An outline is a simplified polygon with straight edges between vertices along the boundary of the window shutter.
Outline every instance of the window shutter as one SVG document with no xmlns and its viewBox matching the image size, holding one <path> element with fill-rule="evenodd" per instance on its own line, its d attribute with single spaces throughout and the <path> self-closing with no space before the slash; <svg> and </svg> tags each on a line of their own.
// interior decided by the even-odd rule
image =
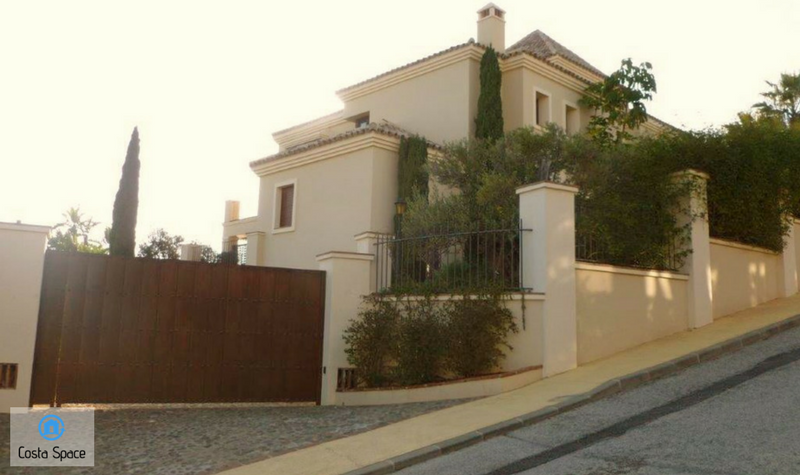
<svg viewBox="0 0 800 475">
<path fill-rule="evenodd" d="M 294 197 L 294 185 L 290 185 L 281 188 L 281 205 L 279 226 L 282 228 L 292 226 L 293 199 Z"/>
</svg>

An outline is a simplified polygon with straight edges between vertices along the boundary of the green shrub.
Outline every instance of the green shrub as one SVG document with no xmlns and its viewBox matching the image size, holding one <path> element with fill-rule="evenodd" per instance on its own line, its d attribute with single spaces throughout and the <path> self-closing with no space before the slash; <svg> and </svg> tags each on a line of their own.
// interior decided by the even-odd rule
<svg viewBox="0 0 800 475">
<path fill-rule="evenodd" d="M 446 348 L 445 335 L 445 314 L 443 307 L 429 296 L 421 299 L 404 300 L 402 304 L 403 311 L 399 322 L 394 349 L 394 379 L 398 384 L 405 385 L 422 384 L 440 380 Z"/>
<path fill-rule="evenodd" d="M 358 368 L 357 375 L 360 382 L 370 387 L 378 387 L 391 382 L 390 365 L 393 354 L 392 348 L 395 343 L 401 315 L 399 307 L 394 300 L 377 298 L 373 296 L 365 297 L 365 305 L 358 318 L 351 321 L 349 326 L 344 332 L 344 339 L 347 346 L 345 350 L 350 364 Z"/>
<path fill-rule="evenodd" d="M 447 317 L 447 349 L 444 367 L 450 372 L 461 377 L 469 377 L 487 373 L 497 368 L 505 357 L 503 347 L 513 350 L 508 341 L 509 334 L 518 332 L 518 328 L 510 311 L 502 305 L 500 297 L 491 295 L 473 296 L 465 295 L 462 300 L 452 301 L 448 307 Z"/>
<path fill-rule="evenodd" d="M 518 331 L 510 311 L 503 307 L 499 293 L 466 297 L 462 300 L 437 301 L 430 297 L 396 299 L 392 297 L 372 296 L 365 298 L 365 305 L 358 317 L 351 322 L 344 335 L 349 363 L 356 367 L 360 382 L 369 387 L 422 384 L 441 380 L 454 376 L 474 376 L 491 371 L 498 367 L 504 357 L 503 347 L 510 349 L 507 336 Z"/>
</svg>

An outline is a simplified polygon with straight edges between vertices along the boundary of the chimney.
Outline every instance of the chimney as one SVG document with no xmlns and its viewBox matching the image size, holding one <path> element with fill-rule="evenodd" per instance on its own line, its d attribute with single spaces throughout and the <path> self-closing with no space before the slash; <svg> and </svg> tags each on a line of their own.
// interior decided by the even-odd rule
<svg viewBox="0 0 800 475">
<path fill-rule="evenodd" d="M 477 30 L 478 28 L 477 39 L 478 43 L 485 45 L 491 45 L 497 52 L 502 53 L 505 51 L 505 11 L 493 3 L 489 3 L 478 11 Z"/>
</svg>

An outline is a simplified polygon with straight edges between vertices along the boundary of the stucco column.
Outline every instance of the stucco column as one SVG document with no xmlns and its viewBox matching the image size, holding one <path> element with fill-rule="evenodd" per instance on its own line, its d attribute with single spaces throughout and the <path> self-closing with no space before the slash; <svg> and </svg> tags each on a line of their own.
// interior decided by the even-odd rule
<svg viewBox="0 0 800 475">
<path fill-rule="evenodd" d="M 374 292 L 377 290 L 377 254 L 378 250 L 376 245 L 381 234 L 376 232 L 369 231 L 358 234 L 354 237 L 356 244 L 356 251 L 361 254 L 370 254 L 376 257 L 371 263 L 370 268 L 370 292 Z M 386 265 L 390 266 L 390 259 L 387 254 Z"/>
<path fill-rule="evenodd" d="M 179 259 L 183 261 L 193 261 L 197 262 L 201 260 L 202 254 L 202 246 L 198 244 L 180 244 L 180 252 Z"/>
<path fill-rule="evenodd" d="M 226 200 L 225 204 L 224 223 L 235 221 L 239 219 L 240 202 L 233 200 Z"/>
<path fill-rule="evenodd" d="M 690 190 L 681 202 L 681 212 L 678 218 L 678 225 L 690 225 L 689 242 L 685 245 L 692 250 L 685 260 L 681 271 L 689 275 L 688 306 L 689 328 L 698 328 L 713 322 L 712 303 L 712 289 L 710 251 L 710 240 L 707 207 L 707 182 L 710 176 L 696 170 L 689 169 L 673 174 L 675 180 L 689 184 Z"/>
<path fill-rule="evenodd" d="M 577 364 L 577 327 L 575 265 L 575 231 L 574 198 L 578 191 L 577 187 L 545 182 L 540 182 L 517 189 L 520 206 L 520 216 L 524 228 L 532 228 L 531 232 L 522 232 L 522 270 L 524 286 L 545 294 L 543 309 L 542 347 L 543 375 L 547 377 L 575 368 Z"/>
<path fill-rule="evenodd" d="M 0 223 L 0 363 L 17 364 L 17 380 L 15 389 L 0 389 L 0 413 L 9 413 L 11 407 L 29 407 L 32 373 L 43 274 L 46 243 L 50 227 L 19 224 Z"/>
<path fill-rule="evenodd" d="M 343 331 L 357 315 L 364 295 L 369 294 L 371 278 L 370 269 L 374 256 L 370 254 L 343 252 L 329 252 L 317 256 L 320 270 L 326 271 L 326 285 L 323 354 L 323 364 L 321 404 L 326 405 L 336 404 L 336 392 L 338 368 L 349 367 L 345 350 L 345 343 L 343 339 Z"/>
<path fill-rule="evenodd" d="M 266 241 L 266 234 L 263 232 L 251 232 L 246 235 L 247 244 L 246 265 L 250 265 L 254 266 L 265 265 L 265 258 L 264 260 Z"/>
<path fill-rule="evenodd" d="M 795 241 L 796 237 L 794 230 L 794 221 L 793 219 L 789 228 L 789 232 L 784 238 L 784 247 L 781 256 L 782 283 L 781 292 L 781 297 L 788 297 L 794 295 L 798 290 L 798 279 L 796 255 L 796 245 Z"/>
</svg>

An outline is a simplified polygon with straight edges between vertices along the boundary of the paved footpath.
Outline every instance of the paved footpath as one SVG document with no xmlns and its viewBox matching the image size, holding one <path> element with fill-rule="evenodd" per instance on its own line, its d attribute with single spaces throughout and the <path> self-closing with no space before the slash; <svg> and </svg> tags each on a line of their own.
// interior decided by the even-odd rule
<svg viewBox="0 0 800 475">
<path fill-rule="evenodd" d="M 647 380 L 752 343 L 760 338 L 785 330 L 800 321 L 794 317 L 800 315 L 800 294 L 786 299 L 775 300 L 721 319 L 700 329 L 682 332 L 632 349 L 507 393 L 467 403 L 407 420 L 365 433 L 333 441 L 225 472 L 229 475 L 337 475 L 350 472 L 373 475 L 391 473 L 411 465 L 501 433 L 510 432 L 509 427 L 517 428 L 547 414 L 562 412 L 640 379 Z"/>
<path fill-rule="evenodd" d="M 267 406 L 166 409 L 162 408 L 103 410 L 96 411 L 96 468 L 9 468 L 9 415 L 0 413 L 0 474 L 144 474 L 148 475 L 177 474 L 208 474 L 250 463 L 316 444 L 374 429 L 398 421 L 455 405 L 459 400 L 392 406 L 357 407 Z"/>
<path fill-rule="evenodd" d="M 607 475 L 618 474 L 641 475 L 795 475 L 800 473 L 800 327 L 714 360 L 697 365 L 668 377 L 554 417 L 543 422 L 499 436 L 461 450 L 397 472 L 398 475 Z"/>
</svg>

